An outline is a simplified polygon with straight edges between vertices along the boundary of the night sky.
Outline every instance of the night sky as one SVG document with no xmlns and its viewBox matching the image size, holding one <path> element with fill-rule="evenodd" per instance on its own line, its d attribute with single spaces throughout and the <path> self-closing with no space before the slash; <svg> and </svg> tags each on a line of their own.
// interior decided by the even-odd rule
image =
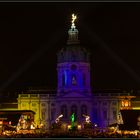
<svg viewBox="0 0 140 140">
<path fill-rule="evenodd" d="M 28 87 L 45 87 L 48 89 L 56 89 L 57 85 L 57 74 L 56 67 L 57 61 L 56 54 L 60 49 L 66 45 L 67 37 L 67 32 L 70 27 L 71 15 L 73 13 L 77 14 L 78 18 L 76 22 L 76 26 L 79 31 L 79 38 L 82 45 L 90 51 L 91 57 L 91 83 L 92 89 L 98 90 L 99 89 L 124 89 L 122 90 L 140 89 L 140 3 L 96 3 L 91 3 L 0 3 L 0 80 L 0 90 L 11 90 L 24 89 Z"/>
</svg>

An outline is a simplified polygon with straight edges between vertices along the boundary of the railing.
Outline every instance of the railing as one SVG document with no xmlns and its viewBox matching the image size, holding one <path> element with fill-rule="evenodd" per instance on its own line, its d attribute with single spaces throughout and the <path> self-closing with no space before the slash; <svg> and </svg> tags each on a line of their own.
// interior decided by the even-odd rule
<svg viewBox="0 0 140 140">
<path fill-rule="evenodd" d="M 50 96 L 47 94 L 40 94 L 39 96 L 42 98 L 48 98 Z"/>
<path fill-rule="evenodd" d="M 128 93 L 96 93 L 94 94 L 93 92 L 93 96 L 132 96 Z"/>
<path fill-rule="evenodd" d="M 30 94 L 29 96 L 34 98 L 39 96 L 37 95 L 39 94 Z"/>
<path fill-rule="evenodd" d="M 29 97 L 29 94 L 19 94 L 19 97 L 25 97 L 23 98 Z"/>
</svg>

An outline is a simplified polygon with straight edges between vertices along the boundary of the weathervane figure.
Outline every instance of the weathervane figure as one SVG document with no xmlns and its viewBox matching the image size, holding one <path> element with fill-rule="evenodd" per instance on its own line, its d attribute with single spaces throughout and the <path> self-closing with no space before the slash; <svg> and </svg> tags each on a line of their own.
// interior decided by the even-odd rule
<svg viewBox="0 0 140 140">
<path fill-rule="evenodd" d="M 76 15 L 72 14 L 72 24 L 71 28 L 74 29 L 75 29 L 75 23 L 74 23 L 77 17 Z"/>
<path fill-rule="evenodd" d="M 71 23 L 71 27 L 68 32 L 69 36 L 69 38 L 67 44 L 79 44 L 78 35 L 78 30 L 77 30 L 75 25 L 75 21 L 77 18 L 78 17 L 74 14 L 72 14 Z"/>
</svg>

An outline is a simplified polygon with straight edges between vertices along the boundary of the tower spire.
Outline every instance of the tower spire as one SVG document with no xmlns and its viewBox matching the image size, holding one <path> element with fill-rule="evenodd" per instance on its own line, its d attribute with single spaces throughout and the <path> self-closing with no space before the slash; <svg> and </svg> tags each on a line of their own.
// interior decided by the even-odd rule
<svg viewBox="0 0 140 140">
<path fill-rule="evenodd" d="M 77 30 L 75 25 L 75 21 L 77 18 L 78 17 L 74 14 L 72 14 L 72 19 L 71 24 L 72 22 L 71 27 L 68 32 L 69 37 L 67 43 L 68 44 L 79 44 L 78 35 L 78 30 Z"/>
</svg>

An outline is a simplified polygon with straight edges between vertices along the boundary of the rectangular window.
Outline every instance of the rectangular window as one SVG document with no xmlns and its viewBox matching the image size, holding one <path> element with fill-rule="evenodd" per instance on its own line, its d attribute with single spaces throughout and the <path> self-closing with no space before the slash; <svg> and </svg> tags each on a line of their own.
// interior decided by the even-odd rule
<svg viewBox="0 0 140 140">
<path fill-rule="evenodd" d="M 103 112 L 103 116 L 104 120 L 107 120 L 107 111 L 105 109 Z"/>
<path fill-rule="evenodd" d="M 117 114 L 117 113 L 114 109 L 113 114 L 113 119 L 116 120 Z"/>
<path fill-rule="evenodd" d="M 93 120 L 96 122 L 98 119 L 98 113 L 96 108 L 94 108 L 93 111 Z"/>
<path fill-rule="evenodd" d="M 56 110 L 55 109 L 51 109 L 51 120 L 54 120 L 55 118 L 55 112 Z"/>
<path fill-rule="evenodd" d="M 42 119 L 45 120 L 46 114 L 46 110 L 44 108 L 42 111 Z"/>
</svg>

